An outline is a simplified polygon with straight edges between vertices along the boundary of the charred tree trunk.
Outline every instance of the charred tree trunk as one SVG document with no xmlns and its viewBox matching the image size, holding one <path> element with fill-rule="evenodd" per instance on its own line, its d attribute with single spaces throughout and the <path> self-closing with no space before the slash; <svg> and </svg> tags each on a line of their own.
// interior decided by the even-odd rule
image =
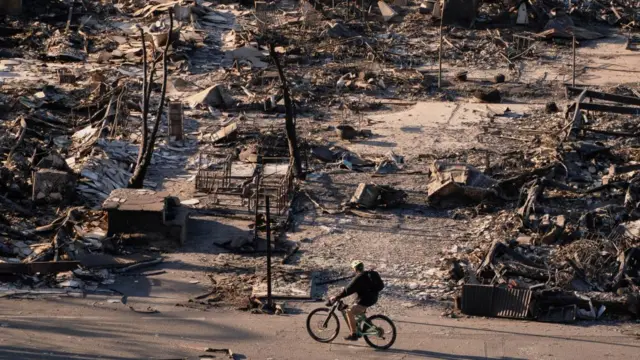
<svg viewBox="0 0 640 360">
<path fill-rule="evenodd" d="M 146 74 L 147 65 L 144 65 L 144 75 L 145 77 L 143 87 L 143 138 L 139 152 L 138 159 L 133 175 L 129 181 L 128 187 L 138 189 L 143 187 L 144 181 L 153 156 L 157 135 L 163 112 L 166 94 L 166 89 L 168 77 L 168 60 L 167 56 L 169 48 L 171 44 L 170 38 L 173 31 L 173 14 L 171 9 L 169 13 L 170 22 L 168 39 L 162 56 L 163 68 L 163 81 L 160 100 L 153 129 L 149 135 L 147 125 L 151 87 L 155 70 L 156 61 L 154 59 L 154 64 L 152 69 L 149 83 L 147 83 Z M 145 55 L 143 62 L 146 64 L 147 60 Z M 143 49 L 144 47 L 144 35 L 143 33 Z"/>
<path fill-rule="evenodd" d="M 286 78 L 283 70 L 276 54 L 274 44 L 269 44 L 270 54 L 277 68 L 282 85 L 286 113 L 285 116 L 286 121 L 285 124 L 288 143 L 290 156 L 292 160 L 293 175 L 299 179 L 304 179 L 304 175 L 302 169 L 300 154 L 297 141 L 296 130 L 294 115 L 293 106 Z"/>
<path fill-rule="evenodd" d="M 521 218 L 524 226 L 527 227 L 530 225 L 530 221 L 529 217 L 533 211 L 538 199 L 543 193 L 545 188 L 544 184 L 540 181 L 536 179 L 528 191 L 527 197 L 522 206 L 518 210 L 518 214 Z"/>
<path fill-rule="evenodd" d="M 142 137 L 136 163 L 136 168 L 139 166 L 142 160 L 144 151 L 147 145 L 148 131 L 148 118 L 149 98 L 147 94 L 147 89 L 151 88 L 153 79 L 152 78 L 148 79 L 148 62 L 147 57 L 145 33 L 142 27 L 140 27 L 140 32 L 142 40 L 143 62 L 143 80 L 142 91 L 143 99 L 142 97 L 143 104 L 141 105 L 142 111 Z"/>
<path fill-rule="evenodd" d="M 13 157 L 16 151 L 23 141 L 27 130 L 27 124 L 24 118 L 20 118 L 20 123 L 21 129 L 15 144 L 14 145 L 11 149 L 8 156 L 6 161 L 7 165 L 11 164 L 13 160 Z"/>
</svg>

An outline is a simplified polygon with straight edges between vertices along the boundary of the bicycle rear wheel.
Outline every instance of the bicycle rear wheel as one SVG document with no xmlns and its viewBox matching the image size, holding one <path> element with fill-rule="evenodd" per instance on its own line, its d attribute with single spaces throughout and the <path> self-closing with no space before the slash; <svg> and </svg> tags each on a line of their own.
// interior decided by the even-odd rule
<svg viewBox="0 0 640 360">
<path fill-rule="evenodd" d="M 373 315 L 366 320 L 367 323 L 374 327 L 377 332 L 376 336 L 367 334 L 363 336 L 368 345 L 374 348 L 384 350 L 390 348 L 394 343 L 396 339 L 396 329 L 391 319 L 383 315 Z M 367 331 L 370 332 L 372 329 L 368 327 Z"/>
<path fill-rule="evenodd" d="M 330 313 L 330 309 L 326 308 L 319 308 L 314 310 L 308 315 L 306 324 L 309 335 L 316 341 L 326 343 L 333 341 L 338 336 L 340 328 L 340 323 L 335 313 Z"/>
</svg>

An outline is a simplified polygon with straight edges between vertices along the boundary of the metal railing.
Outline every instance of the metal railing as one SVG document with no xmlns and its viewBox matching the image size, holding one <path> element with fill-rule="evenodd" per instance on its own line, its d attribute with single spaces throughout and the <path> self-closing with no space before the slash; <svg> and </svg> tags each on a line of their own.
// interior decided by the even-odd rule
<svg viewBox="0 0 640 360">
<path fill-rule="evenodd" d="M 253 213 L 257 212 L 266 213 L 265 196 L 271 197 L 270 211 L 277 216 L 284 215 L 289 205 L 290 194 L 293 189 L 293 177 L 291 173 L 290 157 L 261 157 L 261 161 L 249 176 L 238 176 L 232 175 L 233 155 L 227 155 L 222 161 L 214 165 L 212 170 L 210 165 L 198 169 L 195 181 L 196 190 L 212 195 L 213 205 L 230 209 L 243 210 Z M 201 154 L 199 164 L 209 164 L 201 159 L 207 154 Z M 268 171 L 274 166 L 276 167 L 275 171 Z M 281 170 L 277 167 L 283 166 Z"/>
</svg>

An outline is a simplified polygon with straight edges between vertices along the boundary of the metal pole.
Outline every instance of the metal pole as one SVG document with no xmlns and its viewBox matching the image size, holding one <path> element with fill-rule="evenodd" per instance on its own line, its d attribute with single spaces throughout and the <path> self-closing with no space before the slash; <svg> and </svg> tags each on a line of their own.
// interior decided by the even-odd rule
<svg viewBox="0 0 640 360">
<path fill-rule="evenodd" d="M 574 34 L 572 39 L 573 55 L 573 75 L 572 86 L 575 87 L 576 83 L 576 39 Z"/>
<path fill-rule="evenodd" d="M 265 197 L 266 217 L 266 227 L 267 265 L 267 304 L 269 308 L 272 308 L 272 290 L 271 267 L 271 240 L 270 217 L 270 200 L 268 196 Z"/>
<path fill-rule="evenodd" d="M 443 40 L 443 20 L 445 11 L 446 1 L 447 0 L 442 0 L 442 7 L 440 13 L 441 18 L 440 25 L 440 34 L 439 55 L 439 61 L 438 82 L 438 87 L 440 90 L 442 83 L 441 84 L 442 75 L 442 62 Z"/>
<path fill-rule="evenodd" d="M 257 244 L 258 238 L 258 232 L 259 212 L 259 183 L 256 178 L 255 201 L 255 210 L 254 208 L 255 214 L 255 218 L 254 237 L 254 244 Z M 251 198 L 250 197 L 249 202 L 251 202 Z"/>
</svg>

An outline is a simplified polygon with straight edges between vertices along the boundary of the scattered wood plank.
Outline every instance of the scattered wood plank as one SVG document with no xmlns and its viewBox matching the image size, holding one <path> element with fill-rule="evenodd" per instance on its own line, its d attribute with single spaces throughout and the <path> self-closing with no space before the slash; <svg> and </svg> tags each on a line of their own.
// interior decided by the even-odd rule
<svg viewBox="0 0 640 360">
<path fill-rule="evenodd" d="M 575 87 L 568 86 L 566 89 L 568 96 L 572 96 L 581 95 L 581 93 L 586 91 L 585 95 L 587 99 L 588 98 L 603 100 L 608 101 L 621 103 L 631 105 L 636 105 L 640 106 L 640 98 L 636 97 L 625 96 L 613 94 L 604 93 L 596 91 Z"/>
</svg>

